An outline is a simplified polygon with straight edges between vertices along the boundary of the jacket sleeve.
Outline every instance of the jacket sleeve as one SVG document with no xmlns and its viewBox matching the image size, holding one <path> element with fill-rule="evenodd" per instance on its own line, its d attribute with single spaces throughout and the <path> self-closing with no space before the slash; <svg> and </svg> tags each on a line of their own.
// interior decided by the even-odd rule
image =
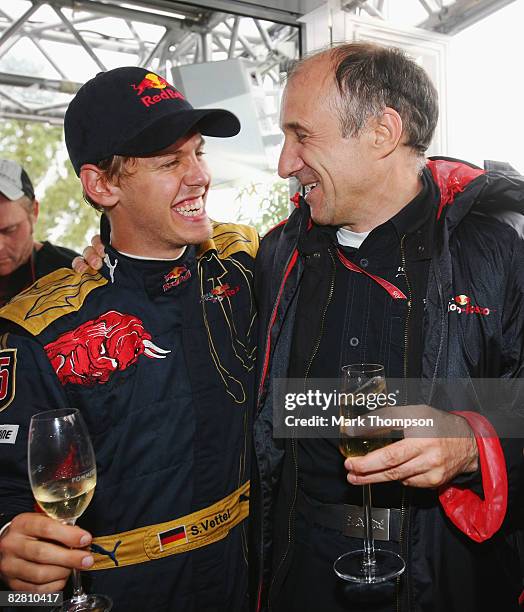
<svg viewBox="0 0 524 612">
<path fill-rule="evenodd" d="M 524 436 L 524 394 L 516 391 L 513 395 L 511 413 L 506 416 L 497 413 L 496 409 L 487 417 L 471 412 L 458 413 L 467 420 L 475 435 L 479 452 L 479 473 L 482 480 L 481 495 L 475 486 L 475 478 L 459 483 L 455 481 L 442 488 L 439 493 L 440 502 L 447 516 L 458 528 L 475 541 L 481 542 L 490 538 L 499 530 L 505 520 L 522 523 L 524 491 L 524 461 L 522 440 Z M 502 380 L 523 378 L 524 372 L 524 241 L 514 233 L 511 254 L 506 261 L 506 288 L 501 319 L 501 359 L 499 376 Z"/>
<path fill-rule="evenodd" d="M 501 431 L 501 443 L 504 454 L 508 479 L 508 516 L 513 522 L 517 521 L 523 526 L 524 508 L 524 388 L 524 240 L 521 233 L 516 239 L 508 265 L 508 281 L 504 298 L 504 308 L 502 320 L 502 341 L 503 369 L 501 375 L 502 379 L 513 379 L 507 385 L 511 399 L 511 418 L 503 418 L 505 427 Z M 499 428 L 495 421 L 495 429 Z"/>
<path fill-rule="evenodd" d="M 8 333 L 0 337 L 0 523 L 4 524 L 21 512 L 34 511 L 34 502 L 29 483 L 27 468 L 27 448 L 28 432 L 31 416 L 39 411 L 67 407 L 67 401 L 63 390 L 42 346 L 32 338 Z"/>
</svg>

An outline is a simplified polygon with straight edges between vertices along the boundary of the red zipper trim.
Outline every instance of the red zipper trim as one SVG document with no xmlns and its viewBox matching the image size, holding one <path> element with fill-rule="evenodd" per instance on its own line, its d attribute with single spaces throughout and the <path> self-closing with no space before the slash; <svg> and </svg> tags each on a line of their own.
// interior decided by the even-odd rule
<svg viewBox="0 0 524 612">
<path fill-rule="evenodd" d="M 344 266 L 352 272 L 361 273 L 365 275 L 381 286 L 394 299 L 407 299 L 407 296 L 403 292 L 390 282 L 380 277 L 367 272 L 346 258 L 338 248 L 337 253 L 339 259 Z"/>
</svg>

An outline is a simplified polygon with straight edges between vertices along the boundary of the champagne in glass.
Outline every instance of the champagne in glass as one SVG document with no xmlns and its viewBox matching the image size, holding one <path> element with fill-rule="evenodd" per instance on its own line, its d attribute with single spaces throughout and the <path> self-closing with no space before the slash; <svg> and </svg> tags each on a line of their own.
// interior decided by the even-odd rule
<svg viewBox="0 0 524 612">
<path fill-rule="evenodd" d="M 33 489 L 33 493 L 38 504 L 47 515 L 58 520 L 66 522 L 74 521 L 82 514 L 89 504 L 93 496 L 96 483 L 96 473 L 93 471 L 82 476 L 82 480 L 66 479 L 38 486 Z"/>
<path fill-rule="evenodd" d="M 378 374 L 360 382 L 358 377 L 351 380 L 351 385 L 345 380 L 340 403 L 340 415 L 346 419 L 353 419 L 359 416 L 364 416 L 368 413 L 367 402 L 357 401 L 357 395 L 361 399 L 366 396 L 387 395 L 386 381 L 383 375 Z M 377 435 L 367 438 L 350 435 L 347 427 L 341 425 L 339 448 L 344 457 L 352 457 L 361 456 L 392 443 L 394 440 L 383 431 L 377 431 Z"/>
<path fill-rule="evenodd" d="M 28 449 L 28 468 L 31 487 L 36 501 L 47 515 L 69 525 L 74 525 L 78 517 L 85 511 L 93 496 L 96 483 L 96 460 L 87 428 L 79 411 L 75 409 L 61 409 L 38 413 L 32 417 L 29 430 Z M 61 612 L 83 612 L 87 611 L 108 612 L 112 609 L 112 602 L 108 597 L 101 595 L 88 595 L 82 590 L 79 570 L 73 570 L 73 597 L 62 605 Z"/>
<path fill-rule="evenodd" d="M 376 584 L 385 582 L 402 574 L 405 568 L 405 563 L 401 556 L 391 551 L 375 548 L 373 535 L 372 522 L 371 485 L 363 485 L 363 507 L 364 545 L 363 549 L 346 553 L 338 557 L 333 564 L 334 571 L 341 579 L 358 584 Z M 378 364 L 354 364 L 343 367 L 343 393 L 340 409 L 342 417 L 353 418 L 367 414 L 365 397 L 377 393 L 386 393 L 386 383 L 383 366 Z M 351 432 L 342 419 L 340 427 L 340 451 L 345 456 L 361 456 L 392 442 L 391 438 L 378 437 L 351 437 Z"/>
</svg>

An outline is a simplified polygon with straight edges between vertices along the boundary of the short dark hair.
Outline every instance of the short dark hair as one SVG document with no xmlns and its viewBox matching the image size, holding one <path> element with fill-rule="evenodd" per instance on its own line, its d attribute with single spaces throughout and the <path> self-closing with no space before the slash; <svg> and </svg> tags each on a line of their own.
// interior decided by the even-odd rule
<svg viewBox="0 0 524 612">
<path fill-rule="evenodd" d="M 114 182 L 118 185 L 121 179 L 131 175 L 132 173 L 128 168 L 135 163 L 136 158 L 118 155 L 114 155 L 103 160 L 96 164 L 99 169 L 102 170 L 107 180 Z M 105 212 L 104 207 L 95 202 L 84 192 L 83 193 L 84 201 L 100 212 Z"/>
<path fill-rule="evenodd" d="M 336 110 L 339 114 L 342 136 L 358 136 L 370 117 L 379 115 L 386 106 L 397 111 L 402 119 L 406 140 L 405 144 L 422 155 L 427 149 L 433 136 L 438 120 L 438 94 L 427 73 L 401 49 L 364 42 L 357 42 L 338 45 L 299 61 L 288 77 L 291 78 L 306 62 L 328 53 L 333 62 L 334 76 L 341 98 Z"/>
</svg>

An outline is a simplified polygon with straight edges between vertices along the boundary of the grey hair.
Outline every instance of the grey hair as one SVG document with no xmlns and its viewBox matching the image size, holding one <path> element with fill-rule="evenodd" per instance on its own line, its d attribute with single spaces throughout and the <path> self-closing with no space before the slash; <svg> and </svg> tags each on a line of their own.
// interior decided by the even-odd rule
<svg viewBox="0 0 524 612">
<path fill-rule="evenodd" d="M 338 45 L 303 58 L 295 63 L 288 72 L 288 81 L 300 73 L 309 62 L 327 56 L 332 60 L 334 77 L 340 97 L 335 103 L 335 109 L 339 117 L 341 133 L 345 137 L 359 135 L 371 117 L 379 116 L 387 106 L 397 111 L 402 119 L 405 136 L 405 143 L 421 156 L 425 153 L 432 139 L 438 120 L 438 94 L 427 73 L 400 49 L 364 42 L 357 42 Z"/>
</svg>

